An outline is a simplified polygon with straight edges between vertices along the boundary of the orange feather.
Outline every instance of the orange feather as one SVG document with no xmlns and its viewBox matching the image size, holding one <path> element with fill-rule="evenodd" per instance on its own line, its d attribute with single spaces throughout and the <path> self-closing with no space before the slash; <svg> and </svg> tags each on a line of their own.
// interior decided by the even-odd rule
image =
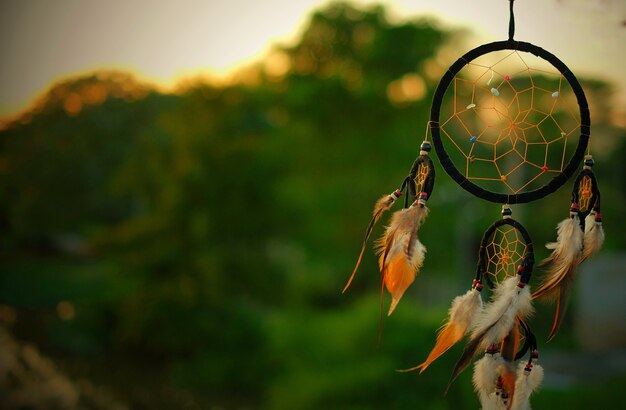
<svg viewBox="0 0 626 410">
<path fill-rule="evenodd" d="M 426 360 L 421 364 L 415 367 L 401 371 L 406 372 L 420 369 L 420 374 L 425 371 L 427 367 L 464 337 L 465 331 L 462 327 L 457 324 L 449 321 L 445 326 L 441 328 L 438 334 L 436 344 L 429 354 Z"/>
<path fill-rule="evenodd" d="M 380 254 L 379 263 L 383 283 L 393 298 L 388 314 L 392 313 L 408 287 L 412 284 L 423 263 L 426 250 L 417 237 L 417 232 L 419 227 L 428 213 L 428 209 L 421 205 L 414 205 L 409 208 L 403 209 L 394 213 L 384 235 L 378 242 L 378 250 Z"/>
<path fill-rule="evenodd" d="M 390 261 L 386 269 L 385 268 L 384 279 L 385 285 L 392 297 L 392 301 L 388 313 L 389 316 L 394 311 L 398 303 L 407 289 L 414 281 L 416 276 L 416 272 L 413 268 L 404 254 L 398 254 Z"/>
<path fill-rule="evenodd" d="M 420 374 L 433 362 L 463 338 L 475 317 L 482 308 L 482 300 L 478 289 L 473 288 L 467 292 L 453 299 L 451 306 L 448 312 L 449 319 L 447 323 L 439 329 L 435 345 L 424 362 L 418 366 L 407 370 L 407 371 L 420 369 Z"/>
<path fill-rule="evenodd" d="M 507 401 L 508 405 L 506 410 L 511 409 L 513 402 L 515 390 L 516 376 L 515 372 L 507 368 L 507 369 L 503 371 L 501 376 L 503 389 L 508 395 Z"/>
</svg>

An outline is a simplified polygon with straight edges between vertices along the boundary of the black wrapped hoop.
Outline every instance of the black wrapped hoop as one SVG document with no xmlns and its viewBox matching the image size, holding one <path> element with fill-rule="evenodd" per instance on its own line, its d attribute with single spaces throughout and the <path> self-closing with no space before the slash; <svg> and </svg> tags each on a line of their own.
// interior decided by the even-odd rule
<svg viewBox="0 0 626 410">
<path fill-rule="evenodd" d="M 451 65 L 447 72 L 442 77 L 433 97 L 429 124 L 430 124 L 433 143 L 441 164 L 448 174 L 463 188 L 477 197 L 496 203 L 508 204 L 525 203 L 542 198 L 555 191 L 565 183 L 573 174 L 582 160 L 587 147 L 590 134 L 590 118 L 588 104 L 583 89 L 575 76 L 563 62 L 554 55 L 542 48 L 526 42 L 516 41 L 511 38 L 509 40 L 490 43 L 478 47 L 468 52 Z M 446 91 L 456 75 L 464 67 L 475 59 L 488 53 L 502 50 L 521 51 L 530 53 L 549 62 L 566 78 L 576 96 L 580 112 L 580 135 L 576 150 L 563 170 L 542 187 L 532 191 L 513 194 L 504 194 L 489 191 L 469 181 L 455 166 L 446 151 L 441 140 L 439 121 L 442 102 Z"/>
<path fill-rule="evenodd" d="M 497 221 L 486 230 L 481 241 L 475 279 L 479 283 L 483 283 L 487 269 L 487 248 L 489 239 L 496 230 L 498 228 L 504 225 L 509 225 L 516 229 L 521 234 L 526 246 L 524 258 L 521 264 L 521 281 L 527 285 L 530 280 L 534 263 L 534 250 L 531 238 L 527 230 L 517 221 L 509 217 Z M 495 286 L 487 274 L 486 281 L 488 285 L 492 290 Z"/>
<path fill-rule="evenodd" d="M 514 360 L 518 360 L 524 357 L 529 350 L 533 351 L 533 350 L 537 351 L 537 342 L 536 337 L 526 322 L 520 319 L 519 323 L 524 332 L 525 339 L 524 343 L 520 348 L 516 355 Z"/>
</svg>

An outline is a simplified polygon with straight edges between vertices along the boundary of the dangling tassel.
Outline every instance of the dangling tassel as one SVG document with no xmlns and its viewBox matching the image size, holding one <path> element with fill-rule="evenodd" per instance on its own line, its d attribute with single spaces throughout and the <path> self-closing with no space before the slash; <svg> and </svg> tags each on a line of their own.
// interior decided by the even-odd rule
<svg viewBox="0 0 626 410">
<path fill-rule="evenodd" d="M 436 344 L 423 364 L 403 371 L 411 371 L 419 369 L 421 374 L 428 366 L 463 338 L 475 318 L 483 305 L 480 293 L 483 287 L 478 280 L 474 280 L 471 290 L 467 291 L 464 295 L 458 296 L 453 300 L 448 313 L 449 317 L 448 321 L 439 331 Z"/>
<path fill-rule="evenodd" d="M 382 238 L 378 241 L 379 265 L 384 285 L 392 296 L 392 300 L 388 315 L 392 313 L 406 290 L 413 282 L 419 270 L 422 266 L 425 258 L 426 249 L 418 239 L 417 233 L 429 211 L 427 207 L 416 200 L 411 206 L 394 213 L 392 217 L 391 222 Z"/>
<path fill-rule="evenodd" d="M 412 166 L 407 180 L 409 193 L 415 200 L 411 206 L 393 214 L 390 223 L 382 237 L 378 242 L 379 266 L 382 276 L 382 285 L 387 288 L 392 297 L 392 301 L 388 312 L 389 316 L 395 309 L 407 288 L 411 285 L 422 266 L 425 258 L 426 248 L 418 239 L 418 231 L 429 212 L 426 203 L 430 196 L 434 187 L 435 173 L 432 161 L 429 157 L 430 144 L 427 140 L 420 145 L 420 154 Z M 418 182 L 416 178 L 421 169 L 422 173 Z M 418 196 L 416 190 L 418 185 L 421 189 Z"/>
<path fill-rule="evenodd" d="M 552 328 L 548 338 L 548 342 L 555 336 L 564 318 L 571 287 L 575 278 L 577 266 L 584 260 L 599 250 L 603 240 L 604 234 L 588 216 L 590 206 L 598 205 L 600 196 L 595 177 L 591 169 L 594 163 L 591 155 L 586 155 L 583 169 L 576 178 L 572 193 L 572 203 L 570 209 L 570 218 L 559 223 L 557 233 L 557 242 L 545 245 L 549 249 L 553 249 L 552 255 L 542 262 L 538 267 L 548 270 L 542 284 L 533 295 L 533 299 L 543 297 L 556 298 L 557 304 Z M 587 247 L 586 251 L 583 246 Z"/>
<path fill-rule="evenodd" d="M 576 270 L 580 260 L 583 241 L 583 232 L 580 227 L 578 215 L 578 205 L 574 203 L 570 210 L 570 218 L 558 223 L 557 234 L 557 243 L 547 243 L 546 247 L 553 250 L 552 254 L 537 266 L 547 270 L 544 280 L 533 295 L 533 299 L 543 297 L 555 297 L 557 302 L 555 317 L 548 341 L 552 339 L 556 334 L 564 316 L 570 289 L 574 279 Z"/>
<path fill-rule="evenodd" d="M 360 253 L 355 267 L 349 279 L 342 292 L 344 294 L 351 284 L 360 265 L 369 238 L 374 227 L 384 212 L 390 209 L 395 202 L 402 194 L 402 190 L 408 181 L 405 179 L 401 189 L 398 189 L 388 195 L 382 196 L 376 203 L 373 211 L 373 215 L 367 228 Z"/>
<path fill-rule="evenodd" d="M 390 315 L 406 290 L 414 280 L 424 261 L 426 249 L 418 239 L 417 234 L 419 227 L 429 212 L 425 205 L 434 187 L 435 173 L 432 161 L 429 157 L 430 144 L 427 140 L 420 145 L 420 154 L 414 162 L 408 176 L 404 181 L 401 189 L 379 199 L 374 207 L 373 216 L 367 229 L 360 254 L 352 274 L 343 290 L 344 293 L 350 285 L 361 262 L 365 247 L 374 225 L 380 218 L 383 212 L 389 209 L 399 196 L 404 188 L 408 186 L 408 193 L 404 209 L 393 214 L 390 223 L 383 236 L 377 243 L 378 253 L 380 252 L 379 265 L 382 276 L 381 293 L 381 305 L 384 286 L 392 294 L 392 301 L 388 314 Z M 408 208 L 408 200 L 409 196 L 416 201 Z M 421 189 L 418 197 L 417 186 Z M 381 311 L 381 325 L 382 323 L 382 309 Z"/>
<path fill-rule="evenodd" d="M 515 386 L 516 393 L 512 405 L 512 410 L 531 410 L 530 401 L 531 394 L 538 390 L 544 378 L 544 369 L 537 363 L 538 355 L 537 351 L 533 350 L 531 354 L 531 358 L 527 363 L 521 362 L 519 365 L 517 372 L 517 380 Z"/>
<path fill-rule="evenodd" d="M 599 197 L 594 208 L 591 212 L 585 219 L 585 229 L 583 243 L 583 252 L 581 262 L 595 255 L 601 248 L 604 242 L 605 236 L 602 224 L 602 216 L 599 210 Z"/>
<path fill-rule="evenodd" d="M 529 287 L 519 279 L 527 276 L 525 271 L 532 269 L 532 262 L 526 258 L 520 267 L 520 274 L 506 279 L 496 288 L 491 302 L 485 307 L 472 325 L 471 339 L 467 344 L 461 357 L 457 363 L 448 384 L 448 388 L 462 370 L 467 367 L 478 350 L 484 349 L 490 345 L 500 343 L 510 332 L 512 328 L 516 323 L 516 315 L 522 320 L 532 313 L 531 297 Z"/>
</svg>

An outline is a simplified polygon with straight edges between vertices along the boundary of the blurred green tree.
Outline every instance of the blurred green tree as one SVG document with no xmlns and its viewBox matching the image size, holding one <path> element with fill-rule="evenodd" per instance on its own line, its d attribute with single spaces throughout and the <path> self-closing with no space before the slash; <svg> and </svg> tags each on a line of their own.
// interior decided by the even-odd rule
<svg viewBox="0 0 626 410">
<path fill-rule="evenodd" d="M 481 230 L 493 217 L 477 207 L 458 208 L 470 197 L 442 176 L 433 197 L 437 223 L 425 225 L 423 235 L 433 244 L 452 243 L 453 250 L 437 244 L 429 249 L 430 278 L 425 280 L 418 309 L 399 311 L 386 327 L 381 350 L 376 350 L 378 277 L 370 254 L 349 297 L 340 299 L 340 289 L 349 272 L 372 200 L 404 175 L 418 148 L 436 83 L 425 67 L 438 70 L 437 52 L 455 36 L 426 21 L 390 23 L 382 6 L 362 9 L 345 4 L 333 4 L 313 14 L 297 46 L 276 48 L 264 64 L 249 67 L 236 85 L 218 86 L 200 82 L 189 84 L 175 94 L 164 94 L 120 72 L 102 72 L 57 84 L 21 119 L 0 132 L 0 225 L 3 229 L 0 280 L 0 302 L 18 309 L 17 335 L 37 342 L 71 364 L 69 371 L 110 385 L 135 408 L 209 407 L 296 408 L 400 408 L 419 404 L 424 408 L 476 408 L 467 374 L 446 400 L 441 395 L 448 368 L 433 368 L 429 378 L 394 374 L 393 369 L 410 366 L 429 348 L 445 304 L 438 296 L 455 294 L 464 284 L 446 285 L 447 277 L 464 268 L 463 254 L 472 256 Z M 600 183 L 611 195 L 624 196 L 623 168 L 604 175 Z M 547 240 L 553 234 L 543 221 L 530 221 L 529 227 Z M 75 308 L 69 316 L 57 312 L 62 300 Z M 619 211 L 610 203 L 605 204 L 606 220 Z M 624 143 L 606 163 L 618 164 Z M 623 247 L 625 238 L 610 238 L 608 246 Z M 598 82 L 589 92 L 605 90 Z M 84 370 L 86 362 L 100 363 Z M 556 205 L 546 212 L 560 213 Z"/>
</svg>

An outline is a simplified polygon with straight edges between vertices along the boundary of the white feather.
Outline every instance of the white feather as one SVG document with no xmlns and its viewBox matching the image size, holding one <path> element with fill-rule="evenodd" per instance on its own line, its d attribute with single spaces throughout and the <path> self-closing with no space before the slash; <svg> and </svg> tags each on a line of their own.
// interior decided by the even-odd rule
<svg viewBox="0 0 626 410">
<path fill-rule="evenodd" d="M 474 363 L 473 383 L 475 390 L 478 394 L 483 409 L 488 408 L 490 400 L 489 395 L 495 391 L 495 387 L 498 376 L 498 367 L 502 364 L 504 360 L 498 352 L 494 354 L 485 354 L 483 358 L 482 358 Z"/>
<path fill-rule="evenodd" d="M 577 258 L 582 247 L 583 237 L 583 233 L 580 227 L 580 222 L 578 216 L 576 216 L 562 220 L 557 226 L 557 242 L 550 243 L 546 244 L 546 248 L 554 250 L 554 253 L 559 255 L 563 258 L 570 261 Z"/>
<path fill-rule="evenodd" d="M 533 310 L 531 303 L 531 296 L 528 284 L 523 288 L 518 288 L 519 277 L 515 276 L 506 279 L 494 290 L 494 294 L 490 303 L 486 305 L 472 326 L 472 338 L 477 337 L 485 333 L 477 349 L 484 349 L 492 344 L 501 342 L 502 339 L 507 336 L 514 324 L 516 315 L 524 318 L 530 315 Z"/>
<path fill-rule="evenodd" d="M 532 389 L 532 393 L 533 392 L 537 391 L 540 387 L 543 381 L 544 377 L 544 371 L 543 367 L 538 364 L 534 363 L 532 371 L 530 377 L 530 385 Z"/>
<path fill-rule="evenodd" d="M 511 410 L 531 410 L 530 401 L 531 394 L 537 390 L 543 380 L 544 372 L 542 367 L 538 364 L 534 364 L 530 372 L 525 371 L 526 362 L 522 361 L 518 366 L 514 400 L 512 405 Z"/>
<path fill-rule="evenodd" d="M 517 378 L 515 388 L 515 394 L 512 406 L 512 409 L 519 410 L 531 410 L 530 405 L 530 395 L 532 391 L 530 379 L 530 374 L 534 372 L 529 372 L 525 371 L 525 366 L 526 364 L 523 360 L 519 365 L 517 373 Z"/>
<path fill-rule="evenodd" d="M 583 254 L 582 259 L 584 260 L 596 254 L 601 248 L 604 242 L 605 236 L 603 229 L 602 222 L 596 222 L 596 213 L 592 211 L 585 219 L 585 229 L 583 243 Z"/>
<path fill-rule="evenodd" d="M 494 394 L 492 394 L 487 397 L 485 401 L 481 401 L 481 410 L 502 410 L 506 408 L 501 404 L 502 402 L 499 397 Z"/>
<path fill-rule="evenodd" d="M 416 238 L 413 247 L 413 251 L 411 255 L 409 255 L 409 263 L 414 270 L 418 271 L 423 265 L 425 258 L 426 251 L 426 247 Z"/>
<path fill-rule="evenodd" d="M 479 291 L 475 289 L 471 289 L 463 295 L 455 297 L 448 312 L 450 319 L 449 321 L 457 324 L 463 328 L 464 333 L 470 326 L 483 306 L 482 299 Z"/>
<path fill-rule="evenodd" d="M 486 403 L 481 403 L 482 405 L 482 410 L 506 410 L 506 406 L 500 396 L 494 392 L 494 393 L 489 394 L 485 402 Z"/>
</svg>

